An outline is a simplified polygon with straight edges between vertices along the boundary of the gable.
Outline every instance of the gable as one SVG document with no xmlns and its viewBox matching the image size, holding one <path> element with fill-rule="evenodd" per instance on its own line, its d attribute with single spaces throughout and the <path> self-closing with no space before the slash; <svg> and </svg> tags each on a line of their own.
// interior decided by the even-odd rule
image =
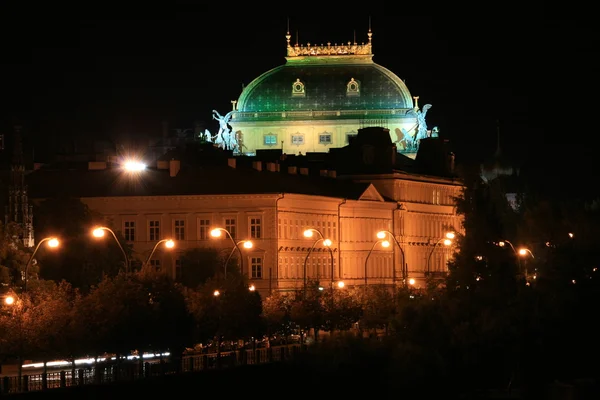
<svg viewBox="0 0 600 400">
<path fill-rule="evenodd" d="M 361 201 L 361 200 L 368 201 L 377 201 L 382 202 L 386 201 L 384 199 L 374 186 L 373 184 L 369 184 L 369 185 L 363 193 L 359 196 L 358 200 Z"/>
</svg>

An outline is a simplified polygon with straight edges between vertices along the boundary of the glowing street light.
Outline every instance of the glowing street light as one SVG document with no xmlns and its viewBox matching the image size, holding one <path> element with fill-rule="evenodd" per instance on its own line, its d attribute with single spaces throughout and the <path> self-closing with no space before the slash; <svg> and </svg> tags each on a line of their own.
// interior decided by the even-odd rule
<svg viewBox="0 0 600 400">
<path fill-rule="evenodd" d="M 139 172 L 143 171 L 147 168 L 146 164 L 140 161 L 136 160 L 127 160 L 122 165 L 123 169 L 127 172 Z"/>
<path fill-rule="evenodd" d="M 226 271 L 227 265 L 235 249 L 239 252 L 240 260 L 240 271 L 243 277 L 243 255 L 240 248 L 239 249 L 239 244 L 244 243 L 244 248 L 249 249 L 253 246 L 252 242 L 248 240 L 243 240 L 239 242 L 236 242 L 229 231 L 223 228 L 218 227 L 211 230 L 210 233 L 211 237 L 216 238 L 220 238 L 223 232 L 230 239 L 234 246 L 234 248 L 227 259 L 225 266 L 225 277 L 226 275 Z"/>
<path fill-rule="evenodd" d="M 381 244 L 382 247 L 387 248 L 390 246 L 390 242 L 386 240 L 378 239 L 372 246 L 366 257 L 364 267 L 364 285 L 366 289 L 368 276 L 367 271 L 367 264 L 370 256 L 377 244 Z"/>
<path fill-rule="evenodd" d="M 456 236 L 454 232 L 450 231 L 445 234 L 443 238 L 440 239 L 434 244 L 428 257 L 427 264 L 427 273 L 429 276 L 430 270 L 430 260 L 433 253 L 438 244 L 443 243 L 445 247 L 446 246 L 450 246 L 452 243 L 452 241 L 455 237 Z"/>
<path fill-rule="evenodd" d="M 59 240 L 54 237 L 47 237 L 39 241 L 33 252 L 29 258 L 26 265 L 25 269 L 24 280 L 24 292 L 28 291 L 27 290 L 28 276 L 28 271 L 33 259 L 39 248 L 42 243 L 47 242 L 47 246 L 51 248 L 55 248 L 59 246 Z M 13 300 L 14 302 L 14 297 Z"/>
<path fill-rule="evenodd" d="M 331 264 L 331 281 L 332 289 L 333 291 L 334 279 L 334 261 L 333 252 L 331 248 L 333 242 L 329 239 L 324 237 L 322 233 L 318 230 L 313 228 L 309 228 L 304 231 L 303 234 L 306 238 L 312 238 L 316 232 L 319 236 L 313 243 L 306 256 L 304 261 L 303 272 L 304 295 L 306 295 L 307 275 L 307 263 L 308 259 L 314 248 L 319 241 L 322 241 L 324 246 L 328 248 L 330 254 Z"/>
<path fill-rule="evenodd" d="M 165 248 L 170 249 L 174 248 L 175 244 L 175 242 L 171 239 L 162 239 L 156 243 L 143 266 L 147 267 L 149 265 L 150 261 L 158 246 L 162 243 L 164 243 Z"/>
<path fill-rule="evenodd" d="M 236 249 L 239 251 L 240 255 L 240 267 L 242 264 L 242 260 L 243 256 L 240 249 L 239 245 L 242 244 L 242 247 L 246 249 L 250 249 L 254 246 L 253 245 L 252 241 L 248 240 L 241 240 L 236 243 L 235 246 L 230 253 L 224 265 L 224 276 L 226 279 L 227 275 L 227 267 L 230 260 L 232 256 Z M 241 266 L 241 273 L 243 276 L 243 270 Z"/>
<path fill-rule="evenodd" d="M 4 298 L 4 303 L 9 306 L 14 304 L 15 302 L 15 300 L 14 296 L 10 295 L 9 295 Z"/>
<path fill-rule="evenodd" d="M 113 230 L 109 228 L 104 226 L 99 226 L 101 227 L 96 227 L 92 232 L 93 236 L 97 238 L 101 238 L 104 236 L 105 232 L 106 231 L 110 232 L 118 245 L 123 255 L 125 264 L 125 270 L 127 275 L 129 268 L 129 261 L 127 255 L 120 242 L 116 236 Z"/>
<path fill-rule="evenodd" d="M 402 257 L 401 272 L 402 270 L 403 285 L 406 286 L 407 272 L 405 262 L 405 255 L 403 250 L 395 235 L 391 231 L 387 230 L 383 230 L 376 233 L 377 239 L 385 239 L 388 235 L 392 238 L 399 249 L 400 249 Z M 393 258 L 394 264 L 393 263 L 392 280 L 392 284 L 394 291 L 395 289 L 396 275 L 395 254 L 394 252 Z"/>
</svg>

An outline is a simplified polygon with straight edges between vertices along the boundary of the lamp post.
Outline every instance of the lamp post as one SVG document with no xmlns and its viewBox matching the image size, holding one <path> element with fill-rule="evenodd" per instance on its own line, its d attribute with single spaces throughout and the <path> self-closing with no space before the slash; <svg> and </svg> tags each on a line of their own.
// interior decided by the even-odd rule
<svg viewBox="0 0 600 400">
<path fill-rule="evenodd" d="M 333 291 L 334 277 L 334 260 L 333 253 L 331 249 L 332 241 L 329 239 L 324 238 L 323 234 L 318 230 L 313 228 L 309 228 L 304 231 L 304 236 L 307 238 L 311 238 L 315 232 L 319 235 L 319 238 L 314 241 L 305 258 L 303 268 L 303 276 L 304 292 L 304 296 L 306 296 L 307 274 L 307 261 L 311 253 L 315 247 L 318 242 L 323 241 L 323 245 L 328 248 L 330 254 L 331 262 L 331 286 Z"/>
<path fill-rule="evenodd" d="M 368 260 L 376 245 L 381 243 L 381 246 L 385 248 L 389 247 L 390 245 L 389 241 L 380 239 L 375 242 L 368 253 L 366 259 L 365 258 L 364 271 L 364 283 L 365 289 L 367 286 L 367 281 L 368 277 L 367 272 L 367 266 Z"/>
<path fill-rule="evenodd" d="M 535 258 L 532 252 L 528 249 L 524 247 L 522 247 L 517 250 L 511 242 L 505 239 L 504 240 L 497 242 L 498 246 L 503 247 L 507 244 L 509 245 L 517 258 L 517 263 L 520 274 L 522 267 L 521 258 L 522 258 L 528 254 L 530 254 L 532 258 Z M 527 268 L 525 268 L 525 273 L 524 275 L 527 280 L 528 273 Z"/>
<path fill-rule="evenodd" d="M 450 246 L 452 244 L 452 240 L 456 237 L 454 232 L 447 232 L 444 237 L 438 240 L 433 246 L 429 254 L 427 262 L 427 275 L 431 274 L 430 273 L 430 260 L 433 253 L 438 244 L 442 243 L 446 246 Z"/>
<path fill-rule="evenodd" d="M 396 237 L 391 231 L 387 230 L 382 230 L 376 233 L 377 239 L 384 239 L 388 234 L 392 238 L 399 249 L 400 249 L 402 257 L 402 262 L 401 267 L 403 282 L 403 286 L 407 286 L 407 273 L 405 261 L 405 255 L 404 251 L 401 246 Z M 395 257 L 394 253 L 394 261 L 392 279 L 392 284 L 395 289 L 396 276 Z"/>
<path fill-rule="evenodd" d="M 171 239 L 162 239 L 157 242 L 153 248 L 151 252 L 147 258 L 144 264 L 144 268 L 148 266 L 153 255 L 161 243 L 165 243 L 165 248 L 170 249 L 174 248 L 175 244 L 175 242 Z"/>
<path fill-rule="evenodd" d="M 226 279 L 227 275 L 227 267 L 230 260 L 233 254 L 236 249 L 240 252 L 240 266 L 242 266 L 242 256 L 243 258 L 239 245 L 242 244 L 244 248 L 248 249 L 252 249 L 253 245 L 252 241 L 248 240 L 242 240 L 237 242 L 235 247 L 233 248 L 228 257 L 225 263 L 224 268 L 224 276 Z M 241 273 L 243 276 L 243 270 L 241 267 Z"/>
<path fill-rule="evenodd" d="M 92 233 L 94 237 L 99 238 L 103 237 L 104 236 L 104 232 L 106 231 L 110 232 L 118 245 L 123 255 L 125 264 L 125 271 L 127 275 L 129 271 L 129 261 L 126 253 L 120 242 L 116 236 L 113 230 L 107 227 L 103 226 L 94 229 Z"/>
<path fill-rule="evenodd" d="M 218 227 L 213 229 L 210 232 L 211 237 L 216 238 L 220 237 L 222 233 L 225 233 L 228 238 L 230 239 L 233 244 L 235 250 L 236 248 L 239 253 L 240 257 L 240 270 L 243 276 L 243 256 L 241 250 L 229 231 L 228 230 L 223 228 Z M 228 262 L 230 257 L 231 257 L 231 253 L 229 258 L 228 256 L 227 262 Z M 232 252 L 233 254 L 233 249 Z"/>
<path fill-rule="evenodd" d="M 53 237 L 47 237 L 39 241 L 35 248 L 33 252 L 30 256 L 28 260 L 25 268 L 24 281 L 24 292 L 28 291 L 27 290 L 28 278 L 28 271 L 34 257 L 40 247 L 41 243 L 48 242 L 48 247 L 55 248 L 59 246 L 59 242 L 57 238 Z"/>
</svg>

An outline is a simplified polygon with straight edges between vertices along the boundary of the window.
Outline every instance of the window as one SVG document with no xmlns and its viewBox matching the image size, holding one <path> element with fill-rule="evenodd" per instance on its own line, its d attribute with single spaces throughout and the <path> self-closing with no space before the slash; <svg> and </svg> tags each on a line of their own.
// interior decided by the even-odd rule
<svg viewBox="0 0 600 400">
<path fill-rule="evenodd" d="M 350 144 L 353 138 L 357 136 L 357 134 L 355 133 L 349 133 L 347 134 L 346 135 L 346 143 L 349 144 Z"/>
<path fill-rule="evenodd" d="M 433 204 L 439 205 L 440 203 L 440 192 L 441 191 L 433 189 L 433 198 L 432 200 Z"/>
<path fill-rule="evenodd" d="M 254 218 L 250 218 L 249 224 L 250 228 L 250 237 L 253 239 L 260 239 L 261 237 L 261 218 L 259 217 L 252 217 Z"/>
<path fill-rule="evenodd" d="M 175 279 L 179 281 L 181 281 L 182 275 L 182 263 L 181 259 L 177 259 L 175 262 Z"/>
<path fill-rule="evenodd" d="M 293 145 L 303 145 L 304 143 L 304 135 L 300 134 L 295 134 L 297 135 L 292 135 L 291 141 Z"/>
<path fill-rule="evenodd" d="M 271 134 L 266 134 L 268 135 L 264 135 L 264 145 L 277 145 L 277 135 Z"/>
<path fill-rule="evenodd" d="M 236 219 L 234 218 L 226 218 L 225 221 L 225 228 L 230 234 L 233 239 L 235 239 L 237 237 L 236 232 Z"/>
<path fill-rule="evenodd" d="M 125 240 L 129 242 L 134 241 L 135 241 L 135 221 L 125 221 L 124 224 L 124 232 Z"/>
<path fill-rule="evenodd" d="M 353 78 L 351 78 L 351 79 L 347 84 L 346 96 L 359 96 L 360 94 L 360 85 L 358 81 L 357 81 Z"/>
<path fill-rule="evenodd" d="M 199 229 L 198 238 L 200 240 L 208 240 L 210 237 L 210 220 L 206 219 L 199 219 L 198 222 Z"/>
<path fill-rule="evenodd" d="M 160 260 L 155 259 L 151 259 L 153 260 L 150 260 L 150 266 L 152 270 L 156 272 L 160 272 L 161 271 L 161 267 Z"/>
<path fill-rule="evenodd" d="M 150 221 L 149 222 L 149 241 L 156 241 L 160 240 L 160 221 L 156 220 L 152 220 Z"/>
<path fill-rule="evenodd" d="M 175 233 L 174 231 L 175 240 L 185 240 L 185 221 L 183 220 L 175 220 L 174 227 Z"/>
<path fill-rule="evenodd" d="M 328 133 L 324 133 L 319 135 L 319 144 L 331 144 L 332 142 L 332 135 Z"/>
<path fill-rule="evenodd" d="M 254 279 L 262 279 L 262 257 L 252 257 L 251 260 L 251 278 Z"/>
<path fill-rule="evenodd" d="M 292 96 L 295 97 L 304 97 L 305 95 L 305 86 L 303 82 L 302 83 L 298 77 L 294 83 L 293 82 L 292 89 Z"/>
</svg>

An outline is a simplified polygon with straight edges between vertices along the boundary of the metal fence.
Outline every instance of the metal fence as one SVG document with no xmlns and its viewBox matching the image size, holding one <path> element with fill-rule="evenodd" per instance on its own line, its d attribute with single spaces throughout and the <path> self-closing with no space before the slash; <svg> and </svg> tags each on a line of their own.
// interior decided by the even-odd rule
<svg viewBox="0 0 600 400">
<path fill-rule="evenodd" d="M 100 362 L 90 367 L 24 375 L 20 377 L 16 376 L 4 376 L 0 382 L 0 394 L 51 390 L 55 388 L 61 388 L 84 385 L 131 381 L 161 376 L 188 373 L 225 368 L 232 368 L 245 365 L 253 365 L 284 361 L 294 359 L 301 350 L 301 344 L 291 344 L 265 348 L 245 349 L 216 353 L 185 355 L 180 358 L 181 363 L 174 361 L 172 357 L 166 358 L 157 362 L 145 362 L 141 359 L 133 360 L 124 360 L 120 363 L 112 362 Z"/>
</svg>

